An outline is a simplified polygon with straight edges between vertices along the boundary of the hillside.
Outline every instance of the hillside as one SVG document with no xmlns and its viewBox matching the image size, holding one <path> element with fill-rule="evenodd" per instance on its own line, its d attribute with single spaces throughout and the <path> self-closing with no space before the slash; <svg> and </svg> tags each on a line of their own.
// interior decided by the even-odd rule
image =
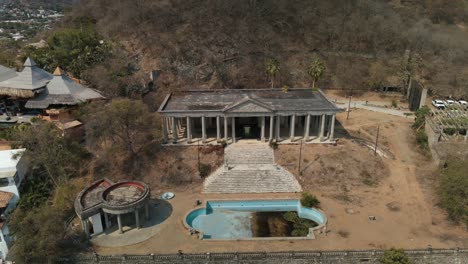
<svg viewBox="0 0 468 264">
<path fill-rule="evenodd" d="M 272 57 L 278 58 L 281 67 L 278 86 L 308 86 L 310 81 L 306 71 L 312 55 L 318 55 L 326 61 L 327 67 L 326 75 L 319 84 L 323 88 L 334 87 L 350 89 L 369 89 L 379 84 L 401 85 L 399 75 L 406 49 L 422 58 L 421 67 L 416 71 L 417 78 L 436 93 L 457 96 L 467 95 L 468 69 L 465 65 L 468 58 L 468 36 L 463 21 L 466 16 L 465 9 L 466 1 L 460 1 L 410 1 L 308 1 L 304 0 L 288 1 L 238 1 L 198 0 L 192 1 L 166 0 L 158 1 L 140 0 L 136 1 L 84 0 L 76 7 L 71 16 L 91 16 L 96 19 L 99 30 L 104 34 L 122 42 L 131 53 L 138 56 L 144 71 L 158 69 L 162 71 L 161 84 L 175 88 L 181 87 L 228 88 L 252 88 L 268 86 L 268 81 L 265 72 L 265 61 Z"/>
</svg>

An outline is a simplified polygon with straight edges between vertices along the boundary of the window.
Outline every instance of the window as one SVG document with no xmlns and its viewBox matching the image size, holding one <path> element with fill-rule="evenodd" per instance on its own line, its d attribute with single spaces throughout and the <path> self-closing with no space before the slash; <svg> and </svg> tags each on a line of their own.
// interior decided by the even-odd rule
<svg viewBox="0 0 468 264">
<path fill-rule="evenodd" d="M 7 178 L 0 178 L 0 187 L 4 187 L 9 185 L 9 179 Z"/>
</svg>

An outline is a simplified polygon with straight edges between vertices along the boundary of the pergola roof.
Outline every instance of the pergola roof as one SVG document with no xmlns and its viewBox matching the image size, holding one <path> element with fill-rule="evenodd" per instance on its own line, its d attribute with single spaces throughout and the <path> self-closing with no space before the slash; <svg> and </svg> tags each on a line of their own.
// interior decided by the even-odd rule
<svg viewBox="0 0 468 264">
<path fill-rule="evenodd" d="M 7 72 L 5 77 L 11 77 L 4 80 L 0 81 L 0 94 L 12 96 L 23 97 L 31 97 L 42 88 L 46 86 L 48 82 L 52 79 L 52 74 L 45 71 L 38 67 L 32 59 L 28 57 L 24 64 L 24 69 L 20 72 L 16 73 L 16 75 Z"/>
<path fill-rule="evenodd" d="M 294 88 L 287 91 L 280 89 L 257 89 L 231 90 L 187 91 L 176 94 L 169 95 L 161 106 L 159 112 L 163 113 L 216 111 L 223 112 L 270 112 L 293 111 L 322 111 L 339 112 L 342 110 L 333 103 L 329 101 L 321 91 L 314 91 L 309 88 Z"/>
<path fill-rule="evenodd" d="M 86 87 L 69 78 L 60 68 L 57 68 L 54 73 L 52 80 L 46 85 L 46 90 L 35 98 L 29 100 L 25 105 L 27 108 L 40 109 L 44 109 L 52 105 L 74 105 L 94 99 L 105 99 L 101 94 L 94 90 Z"/>
</svg>

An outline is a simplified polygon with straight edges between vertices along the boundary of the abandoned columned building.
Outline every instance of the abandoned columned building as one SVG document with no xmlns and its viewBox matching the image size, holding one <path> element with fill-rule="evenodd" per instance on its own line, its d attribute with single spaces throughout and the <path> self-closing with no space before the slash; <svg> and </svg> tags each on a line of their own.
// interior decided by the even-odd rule
<svg viewBox="0 0 468 264">
<path fill-rule="evenodd" d="M 95 182 L 80 192 L 74 203 L 76 213 L 81 220 L 83 228 L 87 238 L 101 233 L 116 226 L 119 232 L 123 234 L 123 226 L 132 224 L 124 221 L 125 216 L 131 216 L 126 218 L 134 218 L 133 225 L 137 228 L 141 228 L 141 218 L 140 214 L 144 214 L 146 221 L 150 219 L 149 205 L 150 195 L 149 187 L 145 183 L 137 181 L 124 181 L 115 183 L 105 178 Z"/>
<path fill-rule="evenodd" d="M 330 101 L 326 97 L 320 90 L 304 89 L 294 88 L 296 89 L 259 89 L 186 91 L 171 94 L 167 96 L 158 111 L 163 117 L 163 137 L 165 143 L 180 144 L 201 143 L 205 144 L 222 142 L 233 143 L 241 139 L 257 139 L 262 142 L 274 141 L 278 143 L 311 142 L 331 143 L 335 141 L 334 134 L 336 113 L 343 111 Z"/>
</svg>

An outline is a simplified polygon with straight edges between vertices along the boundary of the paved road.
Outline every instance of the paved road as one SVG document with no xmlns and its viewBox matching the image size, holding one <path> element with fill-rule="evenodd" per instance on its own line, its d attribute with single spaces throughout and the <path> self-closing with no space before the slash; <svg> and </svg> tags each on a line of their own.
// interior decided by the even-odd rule
<svg viewBox="0 0 468 264">
<path fill-rule="evenodd" d="M 365 109 L 371 111 L 384 113 L 388 114 L 402 117 L 407 118 L 412 118 L 414 117 L 405 115 L 405 113 L 409 113 L 410 111 L 409 110 L 405 111 L 396 109 L 389 108 L 385 108 L 385 106 L 383 102 L 373 102 L 369 101 L 368 100 L 367 105 L 365 101 L 352 101 L 351 104 L 351 108 L 356 108 Z M 342 107 L 347 108 L 347 103 L 339 102 L 337 104 Z"/>
</svg>

